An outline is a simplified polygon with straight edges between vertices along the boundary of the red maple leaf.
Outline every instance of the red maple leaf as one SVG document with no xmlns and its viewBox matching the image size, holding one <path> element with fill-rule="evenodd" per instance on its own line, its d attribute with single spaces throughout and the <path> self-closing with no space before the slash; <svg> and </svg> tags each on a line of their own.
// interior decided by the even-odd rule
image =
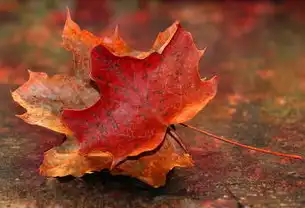
<svg viewBox="0 0 305 208">
<path fill-rule="evenodd" d="M 97 37 L 85 30 L 81 30 L 77 24 L 72 21 L 69 12 L 63 34 L 63 46 L 74 54 L 74 67 L 71 75 L 56 75 L 50 78 L 44 73 L 31 72 L 29 80 L 12 93 L 14 100 L 24 107 L 28 112 L 18 116 L 28 123 L 42 126 L 67 135 L 67 140 L 61 145 L 46 152 L 43 163 L 40 168 L 40 174 L 48 176 L 62 176 L 69 175 L 80 176 L 84 174 L 103 169 L 110 169 L 113 174 L 125 174 L 133 176 L 156 187 L 164 184 L 167 172 L 176 166 L 187 167 L 194 165 L 190 155 L 183 150 L 183 145 L 179 144 L 166 134 L 169 125 L 186 121 L 193 117 L 215 96 L 217 83 L 216 77 L 209 80 L 201 79 L 198 72 L 198 64 L 203 51 L 197 50 L 193 42 L 191 34 L 187 32 L 176 22 L 164 32 L 160 33 L 150 51 L 144 52 L 133 50 L 119 37 L 117 27 L 112 36 Z M 98 87 L 98 91 L 90 84 L 93 80 Z M 138 156 L 130 160 L 129 156 Z"/>
<path fill-rule="evenodd" d="M 150 151 L 156 148 L 163 140 L 167 127 L 171 124 L 181 123 L 191 119 L 215 96 L 217 85 L 216 77 L 209 80 L 201 79 L 198 72 L 198 64 L 203 52 L 198 50 L 193 42 L 191 34 L 182 29 L 179 23 L 175 23 L 159 35 L 151 51 L 144 53 L 126 49 L 124 53 L 111 50 L 117 46 L 110 48 L 102 44 L 95 47 L 91 53 L 91 61 L 92 67 L 90 76 L 97 84 L 101 93 L 101 99 L 92 106 L 83 110 L 65 110 L 62 115 L 62 119 L 80 143 L 81 151 L 87 153 L 93 150 L 99 150 L 112 153 L 113 159 L 112 167 L 124 160 L 129 156 L 135 156 L 145 151 Z"/>
</svg>

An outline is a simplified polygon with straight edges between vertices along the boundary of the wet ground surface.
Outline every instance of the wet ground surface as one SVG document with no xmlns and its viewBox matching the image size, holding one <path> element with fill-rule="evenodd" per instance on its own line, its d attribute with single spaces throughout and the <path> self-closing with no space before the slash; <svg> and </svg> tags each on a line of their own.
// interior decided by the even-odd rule
<svg viewBox="0 0 305 208">
<path fill-rule="evenodd" d="M 46 178 L 39 175 L 37 170 L 42 160 L 43 152 L 58 144 L 63 140 L 62 136 L 39 127 L 26 124 L 13 115 L 23 112 L 11 99 L 10 92 L 27 79 L 27 69 L 47 72 L 51 74 L 67 71 L 71 65 L 71 56 L 60 47 L 60 35 L 63 27 L 65 6 L 69 6 L 82 27 L 101 34 L 119 23 L 124 38 L 135 47 L 142 49 L 148 49 L 156 34 L 178 19 L 186 29 L 191 32 L 199 48 L 207 47 L 207 52 L 201 63 L 201 75 L 209 77 L 217 74 L 220 79 L 218 94 L 212 102 L 197 116 L 190 123 L 199 128 L 208 130 L 218 135 L 232 138 L 244 144 L 305 156 L 305 26 L 305 16 L 302 11 L 302 5 L 291 4 L 247 3 L 192 3 L 177 5 L 166 3 L 159 4 L 154 3 L 136 11 L 136 4 L 127 6 L 124 1 L 105 6 L 104 16 L 97 12 L 94 21 L 71 1 L 63 1 L 59 4 L 34 3 L 30 1 L 20 4 L 10 0 L 8 4 L 0 4 L 1 23 L 0 32 L 0 98 L 2 103 L 0 109 L 0 207 L 124 207 L 173 207 L 177 208 L 210 207 L 239 207 L 238 203 L 251 207 L 305 207 L 305 163 L 300 161 L 285 159 L 246 150 L 219 142 L 179 126 L 177 131 L 182 137 L 195 161 L 195 167 L 188 169 L 175 169 L 169 174 L 166 186 L 158 189 L 153 189 L 132 178 L 118 176 L 114 177 L 105 172 L 90 175 L 77 179 L 70 177 L 60 179 Z"/>
</svg>

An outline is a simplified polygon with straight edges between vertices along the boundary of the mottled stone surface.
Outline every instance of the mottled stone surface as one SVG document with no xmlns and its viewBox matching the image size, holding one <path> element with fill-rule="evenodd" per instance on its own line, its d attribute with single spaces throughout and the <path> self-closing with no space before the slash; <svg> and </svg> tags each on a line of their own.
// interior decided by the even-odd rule
<svg viewBox="0 0 305 208">
<path fill-rule="evenodd" d="M 285 159 L 246 150 L 216 141 L 179 126 L 178 132 L 184 140 L 196 163 L 196 167 L 189 169 L 176 169 L 169 174 L 167 185 L 156 190 L 132 178 L 118 176 L 114 177 L 105 172 L 90 175 L 77 179 L 70 177 L 60 179 L 46 178 L 39 175 L 37 170 L 42 160 L 43 152 L 62 141 L 64 137 L 39 127 L 26 124 L 14 116 L 24 111 L 11 100 L 10 92 L 27 78 L 26 69 L 51 73 L 62 72 L 69 68 L 70 58 L 67 52 L 59 48 L 60 34 L 63 24 L 61 20 L 65 4 L 47 6 L 27 2 L 6 14 L 0 12 L 5 17 L 0 28 L 0 101 L 0 207 L 79 207 L 136 208 L 147 207 L 151 208 L 160 207 L 190 208 L 205 207 L 238 207 L 238 200 L 243 206 L 256 207 L 285 207 L 298 208 L 305 207 L 305 162 Z M 216 98 L 189 124 L 211 131 L 217 135 L 233 138 L 241 143 L 288 153 L 293 153 L 305 156 L 305 30 L 305 16 L 301 9 L 302 5 L 284 3 L 276 5 L 264 3 L 213 3 L 197 3 L 180 5 L 166 4 L 155 4 L 150 8 L 151 12 L 139 12 L 126 15 L 124 8 L 125 1 L 113 6 L 114 17 L 120 14 L 124 18 L 112 18 L 121 23 L 123 37 L 137 47 L 148 47 L 156 34 L 167 26 L 175 19 L 180 19 L 183 26 L 191 31 L 198 46 L 202 48 L 208 47 L 205 57 L 201 61 L 201 76 L 219 75 L 220 79 L 220 86 Z M 97 21 L 95 31 L 101 29 Z M 72 1 L 66 1 L 69 6 Z"/>
</svg>

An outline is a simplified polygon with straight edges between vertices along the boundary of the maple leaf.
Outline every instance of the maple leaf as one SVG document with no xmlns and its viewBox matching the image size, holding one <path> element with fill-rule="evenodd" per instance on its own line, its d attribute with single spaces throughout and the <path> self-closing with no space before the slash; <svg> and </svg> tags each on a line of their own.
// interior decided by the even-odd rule
<svg viewBox="0 0 305 208">
<path fill-rule="evenodd" d="M 12 93 L 13 99 L 28 111 L 24 114 L 18 116 L 28 123 L 38 125 L 67 135 L 67 139 L 61 146 L 55 147 L 45 153 L 43 162 L 40 168 L 40 174 L 48 176 L 63 176 L 68 175 L 81 176 L 86 173 L 109 168 L 113 174 L 123 174 L 133 176 L 155 187 L 163 185 L 168 171 L 177 166 L 188 167 L 193 164 L 190 155 L 183 152 L 179 146 L 165 135 L 169 125 L 186 121 L 193 117 L 215 96 L 217 80 L 214 76 L 211 80 L 200 79 L 198 71 L 198 62 L 204 51 L 197 50 L 189 33 L 182 29 L 179 23 L 175 23 L 165 31 L 159 34 L 151 50 L 146 52 L 137 51 L 130 48 L 118 34 L 118 28 L 111 36 L 97 37 L 85 30 L 81 30 L 77 24 L 72 21 L 68 10 L 67 18 L 63 34 L 63 46 L 74 54 L 74 66 L 72 75 L 56 75 L 50 78 L 44 73 L 30 72 L 30 77 L 28 81 Z M 97 85 L 100 91 L 95 90 L 91 84 L 92 79 Z"/>
<path fill-rule="evenodd" d="M 45 152 L 44 157 L 43 163 L 40 167 L 40 174 L 42 175 L 54 177 L 60 177 L 70 175 L 74 176 L 79 177 L 87 173 L 91 173 L 94 171 L 110 168 L 112 162 L 112 158 L 111 154 L 105 152 L 99 151 L 93 151 L 89 154 L 84 155 L 80 153 L 79 148 L 79 144 L 76 139 L 72 137 L 68 137 L 64 143 L 57 147 L 55 147 Z"/>
<path fill-rule="evenodd" d="M 101 99 L 91 107 L 81 110 L 63 110 L 62 119 L 80 142 L 80 149 L 84 154 L 94 150 L 99 150 L 112 153 L 113 159 L 112 168 L 129 156 L 135 156 L 143 152 L 155 149 L 163 140 L 167 127 L 171 124 L 181 123 L 191 119 L 215 96 L 217 85 L 216 76 L 209 80 L 201 79 L 198 72 L 198 64 L 203 52 L 198 50 L 194 44 L 190 33 L 185 31 L 177 21 L 164 32 L 159 34 L 151 50 L 143 53 L 131 50 L 120 38 L 120 48 L 113 43 L 112 49 L 121 48 L 119 52 L 115 53 L 111 51 L 107 45 L 100 44 L 92 49 L 91 56 L 91 71 L 90 76 L 97 84 L 101 93 Z"/>
<path fill-rule="evenodd" d="M 84 30 L 81 30 L 78 25 L 71 20 L 70 13 L 67 8 L 67 18 L 62 36 L 63 40 L 63 47 L 73 53 L 73 72 L 71 76 L 65 75 L 56 75 L 50 78 L 45 73 L 29 72 L 29 80 L 11 94 L 14 100 L 27 110 L 27 112 L 17 116 L 29 124 L 38 125 L 52 130 L 61 133 L 72 135 L 72 133 L 63 123 L 60 117 L 63 109 L 79 109 L 86 108 L 93 105 L 99 98 L 98 92 L 89 84 L 90 82 L 89 74 L 91 69 L 90 54 L 92 48 L 101 43 L 106 45 L 114 50 L 120 51 L 120 39 L 116 36 L 112 36 L 101 38 L 95 36 L 89 32 Z"/>
<path fill-rule="evenodd" d="M 97 37 L 92 34 L 88 31 L 82 30 L 80 28 L 76 23 L 72 21 L 69 10 L 67 8 L 67 17 L 62 36 L 63 41 L 62 44 L 65 49 L 72 52 L 73 56 L 73 71 L 72 75 L 82 80 L 86 81 L 90 81 L 89 74 L 91 69 L 90 60 L 90 53 L 93 47 L 97 46 L 102 42 L 102 38 Z"/>
<path fill-rule="evenodd" d="M 134 177 L 154 187 L 158 187 L 164 185 L 166 180 L 166 176 L 168 172 L 175 167 L 190 167 L 194 165 L 190 155 L 186 153 L 184 149 L 167 133 L 165 140 L 154 150 L 134 158 L 130 158 L 117 166 L 110 172 L 114 175 L 126 175 Z M 56 177 L 70 175 L 78 177 L 88 173 L 108 168 L 110 168 L 112 162 L 112 158 L 111 154 L 100 151 L 93 151 L 88 154 L 81 154 L 79 143 L 73 138 L 68 138 L 63 144 L 48 151 L 45 154 L 43 163 L 40 167 L 40 172 L 42 175 Z"/>
<path fill-rule="evenodd" d="M 72 21 L 68 10 L 67 19 L 63 34 L 63 46 L 74 54 L 74 66 L 72 75 L 56 75 L 49 78 L 47 74 L 29 71 L 30 76 L 28 81 L 12 93 L 13 99 L 26 109 L 27 113 L 17 116 L 28 123 L 42 126 L 57 132 L 66 134 L 66 140 L 62 145 L 53 148 L 44 153 L 44 159 L 39 171 L 42 175 L 55 177 L 69 175 L 78 176 L 104 169 L 109 169 L 112 174 L 128 175 L 139 179 L 153 186 L 158 187 L 165 184 L 167 172 L 176 167 L 189 167 L 194 165 L 190 155 L 186 153 L 185 148 L 180 139 L 174 136 L 171 124 L 179 124 L 214 138 L 234 145 L 268 154 L 304 160 L 301 156 L 281 153 L 249 146 L 230 140 L 182 123 L 193 118 L 215 95 L 217 86 L 216 76 L 209 80 L 201 79 L 198 72 L 198 66 L 199 60 L 203 53 L 195 47 L 191 35 L 187 32 L 176 22 L 165 31 L 159 34 L 151 50 L 144 52 L 131 49 L 118 34 L 118 27 L 111 36 L 97 37 L 85 30 L 81 30 L 77 24 Z M 92 84 L 93 80 L 98 87 L 98 92 Z"/>
<path fill-rule="evenodd" d="M 33 72 L 29 71 L 29 80 L 11 94 L 14 100 L 27 110 L 27 112 L 21 115 L 16 115 L 29 124 L 38 125 L 50 129 L 57 132 L 72 135 L 72 133 L 64 124 L 60 118 L 63 108 L 80 109 L 87 108 L 96 102 L 99 98 L 99 93 L 93 88 L 77 78 L 64 75 L 56 75 L 50 78 L 47 74 L 40 72 Z"/>
<path fill-rule="evenodd" d="M 193 162 L 190 155 L 186 153 L 179 143 L 172 137 L 167 133 L 166 136 L 162 144 L 154 150 L 150 152 L 146 152 L 143 156 L 132 158 L 134 159 L 129 159 L 119 165 L 111 171 L 112 174 L 117 175 L 126 175 L 134 177 L 154 187 L 159 187 L 165 185 L 166 176 L 169 171 L 175 167 L 189 167 L 193 166 Z"/>
<path fill-rule="evenodd" d="M 72 52 L 73 56 L 73 75 L 81 79 L 86 81 L 90 81 L 89 73 L 91 69 L 90 54 L 92 49 L 96 46 L 100 44 L 104 45 L 113 52 L 118 53 L 125 53 L 131 50 L 127 46 L 123 40 L 118 36 L 117 27 L 115 33 L 110 36 L 98 37 L 89 32 L 85 30 L 81 30 L 79 26 L 72 20 L 70 13 L 68 8 L 67 11 L 67 17 L 62 36 L 63 42 L 62 44 L 65 49 Z"/>
</svg>

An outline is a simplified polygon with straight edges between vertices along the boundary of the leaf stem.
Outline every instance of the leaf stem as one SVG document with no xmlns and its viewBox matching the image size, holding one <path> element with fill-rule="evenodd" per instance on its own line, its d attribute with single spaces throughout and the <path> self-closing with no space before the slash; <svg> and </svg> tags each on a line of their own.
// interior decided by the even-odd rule
<svg viewBox="0 0 305 208">
<path fill-rule="evenodd" d="M 188 152 L 182 141 L 181 137 L 175 132 L 175 127 L 171 126 L 168 128 L 168 132 L 167 132 L 171 137 L 175 139 L 175 140 L 181 147 L 187 154 Z"/>
<path fill-rule="evenodd" d="M 295 159 L 304 160 L 304 158 L 298 155 L 288 154 L 277 152 L 276 152 L 269 150 L 258 148 L 242 144 L 235 141 L 232 141 L 223 137 L 218 136 L 206 131 L 202 130 L 199 129 L 190 125 L 182 123 L 179 124 L 183 126 L 189 128 L 206 135 L 221 141 L 237 146 L 248 149 L 267 154 L 269 154 L 277 156 L 290 158 Z"/>
</svg>

